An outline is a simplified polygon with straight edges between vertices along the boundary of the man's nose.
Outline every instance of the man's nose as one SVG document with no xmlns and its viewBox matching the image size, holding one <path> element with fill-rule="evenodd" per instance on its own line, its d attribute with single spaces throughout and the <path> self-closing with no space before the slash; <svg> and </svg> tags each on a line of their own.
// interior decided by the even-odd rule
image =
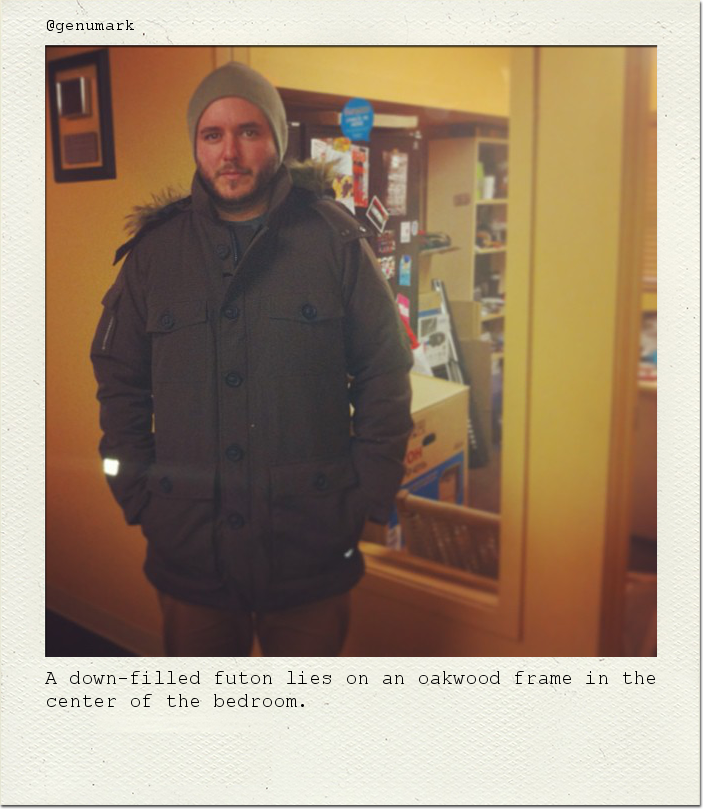
<svg viewBox="0 0 703 809">
<path fill-rule="evenodd" d="M 236 137 L 231 132 L 224 135 L 223 144 L 223 159 L 230 161 L 236 160 L 238 156 L 238 146 Z"/>
</svg>

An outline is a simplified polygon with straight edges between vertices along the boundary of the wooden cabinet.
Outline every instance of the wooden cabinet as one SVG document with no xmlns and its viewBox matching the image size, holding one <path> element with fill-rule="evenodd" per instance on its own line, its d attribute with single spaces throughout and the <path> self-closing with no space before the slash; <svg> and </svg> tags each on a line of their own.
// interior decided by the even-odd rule
<svg viewBox="0 0 703 809">
<path fill-rule="evenodd" d="M 491 343 L 493 355 L 496 360 L 502 359 L 505 309 L 505 272 L 508 246 L 508 144 L 506 139 L 476 137 L 470 145 L 473 152 L 474 180 L 474 204 L 471 218 L 473 249 L 472 268 L 473 301 L 480 301 L 481 339 Z"/>
<path fill-rule="evenodd" d="M 424 257 L 421 275 L 421 289 L 428 289 L 433 279 L 443 280 L 450 303 L 476 410 L 477 423 L 485 449 L 480 466 L 493 465 L 490 480 L 486 481 L 487 499 L 473 504 L 480 508 L 497 511 L 499 474 L 494 452 L 501 439 L 502 413 L 502 373 L 504 345 L 506 272 L 508 249 L 508 182 L 509 148 L 507 138 L 478 132 L 468 137 L 430 138 L 428 142 L 428 171 L 426 208 L 427 230 L 446 233 L 451 238 L 452 250 Z"/>
<path fill-rule="evenodd" d="M 426 215 L 428 231 L 440 231 L 450 236 L 454 251 L 433 255 L 431 266 L 426 262 L 423 272 L 425 288 L 429 289 L 430 277 L 444 280 L 450 300 L 481 302 L 481 307 L 476 310 L 479 322 L 485 325 L 482 331 L 494 331 L 493 327 L 503 316 L 501 302 L 505 287 L 505 273 L 508 244 L 508 141 L 504 138 L 475 136 L 430 139 L 428 145 L 428 170 Z"/>
</svg>

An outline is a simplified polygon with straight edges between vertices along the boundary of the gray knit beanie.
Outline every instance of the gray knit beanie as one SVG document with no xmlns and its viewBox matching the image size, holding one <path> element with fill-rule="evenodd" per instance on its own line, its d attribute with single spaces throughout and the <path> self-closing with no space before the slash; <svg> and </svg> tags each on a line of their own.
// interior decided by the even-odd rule
<svg viewBox="0 0 703 809">
<path fill-rule="evenodd" d="M 243 98 L 260 108 L 269 122 L 278 151 L 279 163 L 286 153 L 288 135 L 285 110 L 279 94 L 275 87 L 259 73 L 241 63 L 229 62 L 215 70 L 203 79 L 195 91 L 188 105 L 187 120 L 191 142 L 195 149 L 195 138 L 198 122 L 205 109 L 214 101 L 222 97 L 233 96 Z"/>
</svg>

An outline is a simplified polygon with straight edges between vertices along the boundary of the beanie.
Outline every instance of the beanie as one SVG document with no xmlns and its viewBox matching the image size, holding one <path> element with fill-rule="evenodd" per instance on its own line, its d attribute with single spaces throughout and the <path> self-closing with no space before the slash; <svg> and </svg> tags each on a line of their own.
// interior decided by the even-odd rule
<svg viewBox="0 0 703 809">
<path fill-rule="evenodd" d="M 270 125 L 281 162 L 286 152 L 288 135 L 285 110 L 279 94 L 275 87 L 259 73 L 241 63 L 230 62 L 213 71 L 201 81 L 190 100 L 187 113 L 187 120 L 191 142 L 194 148 L 198 121 L 205 110 L 212 102 L 222 97 L 233 96 L 242 98 L 256 105 L 265 115 Z"/>
</svg>

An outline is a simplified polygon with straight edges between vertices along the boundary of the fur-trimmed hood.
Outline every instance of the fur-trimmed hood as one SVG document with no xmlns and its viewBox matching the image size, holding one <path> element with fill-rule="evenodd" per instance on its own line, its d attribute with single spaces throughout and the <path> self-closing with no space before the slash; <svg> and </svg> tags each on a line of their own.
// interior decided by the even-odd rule
<svg viewBox="0 0 703 809">
<path fill-rule="evenodd" d="M 131 213 L 125 217 L 125 229 L 130 236 L 134 236 L 146 226 L 155 224 L 169 216 L 176 207 L 186 205 L 191 197 L 181 188 L 168 187 L 157 194 L 152 194 L 151 200 L 145 204 L 134 206 Z M 286 163 L 294 186 L 310 191 L 319 196 L 323 196 L 331 192 L 335 174 L 335 161 L 322 161 L 309 159 L 303 162 L 293 161 Z"/>
</svg>

